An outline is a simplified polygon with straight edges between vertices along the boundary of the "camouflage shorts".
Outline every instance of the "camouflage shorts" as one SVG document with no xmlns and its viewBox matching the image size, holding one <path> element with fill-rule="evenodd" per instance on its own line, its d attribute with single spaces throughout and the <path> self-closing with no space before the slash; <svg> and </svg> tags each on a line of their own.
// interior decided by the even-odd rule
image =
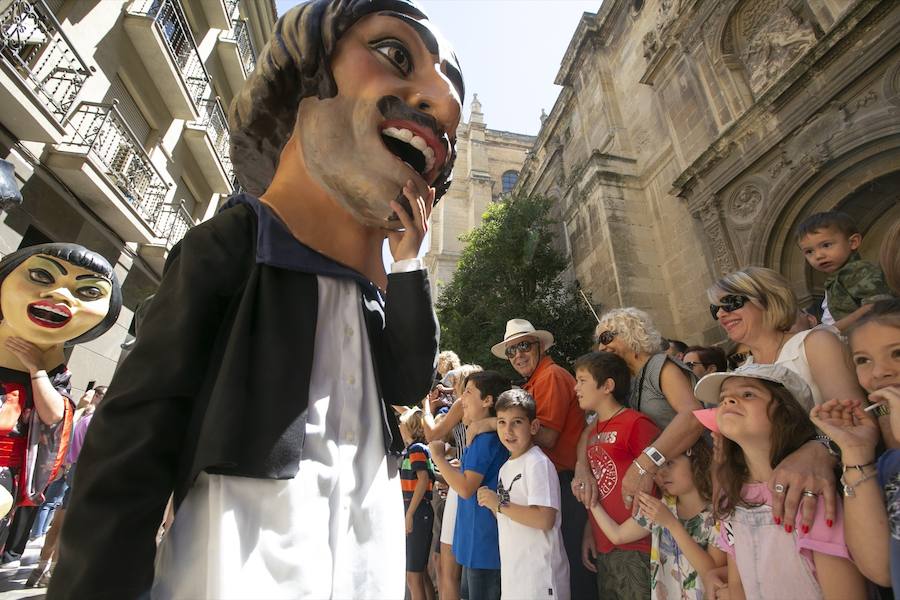
<svg viewBox="0 0 900 600">
<path fill-rule="evenodd" d="M 603 600 L 649 600 L 651 594 L 650 583 L 650 571 L 649 554 L 636 550 L 614 550 L 608 553 L 601 553 L 596 556 L 598 596 Z"/>
</svg>

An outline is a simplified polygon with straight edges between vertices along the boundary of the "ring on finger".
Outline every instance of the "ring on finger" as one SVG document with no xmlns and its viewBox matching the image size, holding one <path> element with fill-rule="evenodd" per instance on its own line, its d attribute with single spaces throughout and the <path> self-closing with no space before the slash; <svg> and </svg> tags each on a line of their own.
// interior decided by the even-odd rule
<svg viewBox="0 0 900 600">
<path fill-rule="evenodd" d="M 817 493 L 811 490 L 805 489 L 807 490 L 803 490 L 802 495 L 803 496 L 808 497 L 815 498 L 819 495 Z"/>
<path fill-rule="evenodd" d="M 634 498 L 634 497 L 630 495 L 627 495 L 625 498 L 627 502 L 632 502 Z"/>
<path fill-rule="evenodd" d="M 776 483 L 774 487 L 774 489 L 775 493 L 780 494 L 784 494 L 786 489 L 784 485 L 780 483 Z"/>
<path fill-rule="evenodd" d="M 579 482 L 578 486 L 580 489 L 584 489 L 585 487 L 585 483 L 583 482 Z"/>
</svg>

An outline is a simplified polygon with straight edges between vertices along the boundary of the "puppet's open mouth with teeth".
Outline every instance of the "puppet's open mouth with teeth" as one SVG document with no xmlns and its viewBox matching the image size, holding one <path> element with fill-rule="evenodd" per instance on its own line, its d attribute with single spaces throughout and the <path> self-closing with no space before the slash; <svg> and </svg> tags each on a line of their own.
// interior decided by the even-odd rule
<svg viewBox="0 0 900 600">
<path fill-rule="evenodd" d="M 382 123 L 380 130 L 381 138 L 388 151 L 415 171 L 430 185 L 436 173 L 442 168 L 447 156 L 447 151 L 435 134 L 412 122 L 390 120 Z"/>
<path fill-rule="evenodd" d="M 62 304 L 57 304 L 46 301 L 40 301 L 30 304 L 27 308 L 27 313 L 30 320 L 35 323 L 43 327 L 50 328 L 60 328 L 66 325 L 72 319 L 72 314 L 68 307 Z"/>
</svg>

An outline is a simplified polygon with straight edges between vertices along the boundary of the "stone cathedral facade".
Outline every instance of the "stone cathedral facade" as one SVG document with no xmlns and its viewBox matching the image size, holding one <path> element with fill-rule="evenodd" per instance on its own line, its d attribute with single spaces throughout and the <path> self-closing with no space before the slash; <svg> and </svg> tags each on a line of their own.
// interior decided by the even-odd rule
<svg viewBox="0 0 900 600">
<path fill-rule="evenodd" d="M 636 306 L 650 311 L 664 335 L 692 342 L 713 342 L 722 336 L 709 314 L 705 290 L 719 274 L 748 265 L 768 266 L 788 276 L 804 306 L 821 294 L 823 278 L 807 266 L 792 235 L 798 222 L 813 212 L 838 208 L 854 216 L 863 231 L 863 257 L 875 261 L 883 233 L 900 215 L 900 3 L 895 0 L 605 0 L 597 14 L 584 13 L 565 55 L 555 83 L 564 87 L 521 171 L 518 184 L 524 193 L 536 192 L 555 197 L 561 248 L 571 256 L 571 274 L 602 308 Z"/>
</svg>

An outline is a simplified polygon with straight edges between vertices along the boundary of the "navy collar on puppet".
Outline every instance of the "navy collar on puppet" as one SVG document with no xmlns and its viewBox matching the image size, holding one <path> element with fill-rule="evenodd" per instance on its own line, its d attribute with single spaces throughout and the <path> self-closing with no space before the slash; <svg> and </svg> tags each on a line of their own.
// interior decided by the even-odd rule
<svg viewBox="0 0 900 600">
<path fill-rule="evenodd" d="M 368 292 L 378 293 L 377 287 L 362 274 L 312 249 L 295 238 L 277 215 L 256 197 L 244 192 L 233 196 L 220 208 L 220 212 L 241 204 L 247 204 L 256 214 L 258 223 L 256 263 L 295 271 L 354 280 L 363 285 Z"/>
</svg>

